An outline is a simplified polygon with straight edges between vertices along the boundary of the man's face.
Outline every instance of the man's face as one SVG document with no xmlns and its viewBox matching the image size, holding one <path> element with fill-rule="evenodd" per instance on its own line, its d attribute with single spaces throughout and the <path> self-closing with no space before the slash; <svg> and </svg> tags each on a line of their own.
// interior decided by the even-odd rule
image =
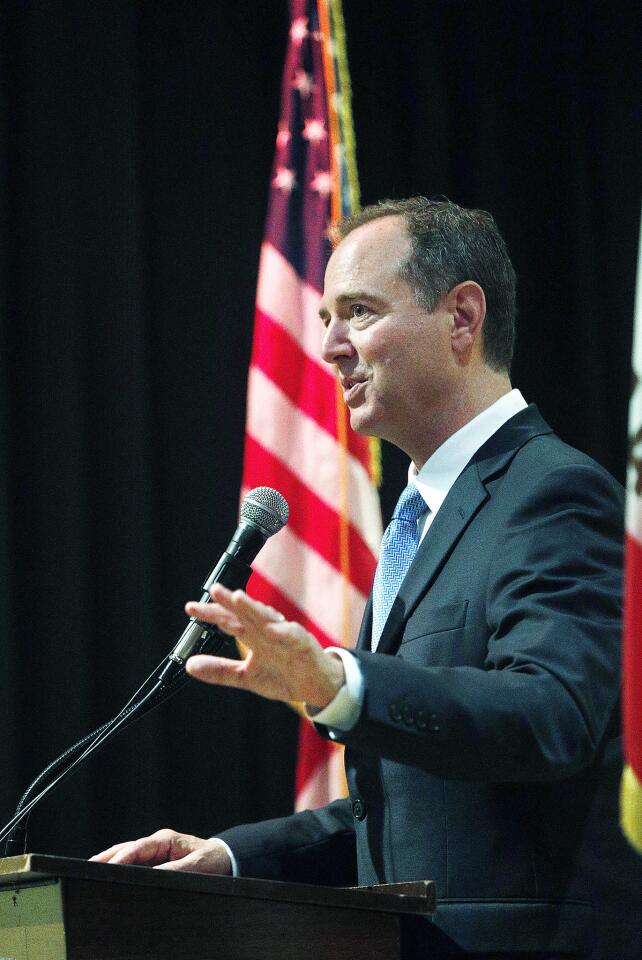
<svg viewBox="0 0 642 960">
<path fill-rule="evenodd" d="M 354 230 L 335 249 L 328 264 L 320 313 L 326 329 L 322 351 L 323 358 L 336 366 L 353 429 L 359 433 L 381 437 L 397 445 L 418 462 L 423 436 L 438 435 L 456 390 L 457 368 L 451 347 L 452 315 L 446 309 L 447 297 L 431 313 L 417 304 L 411 286 L 399 276 L 399 268 L 409 252 L 410 241 L 402 218 L 391 216 L 372 221 Z"/>
</svg>

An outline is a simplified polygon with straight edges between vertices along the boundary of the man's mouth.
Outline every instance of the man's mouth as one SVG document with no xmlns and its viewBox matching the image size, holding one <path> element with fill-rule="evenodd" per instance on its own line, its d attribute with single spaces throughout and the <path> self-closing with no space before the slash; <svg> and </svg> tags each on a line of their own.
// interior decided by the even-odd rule
<svg viewBox="0 0 642 960">
<path fill-rule="evenodd" d="M 351 406 L 358 400 L 365 389 L 367 381 L 365 380 L 356 380 L 348 377 L 342 379 L 343 398 L 346 405 Z"/>
</svg>

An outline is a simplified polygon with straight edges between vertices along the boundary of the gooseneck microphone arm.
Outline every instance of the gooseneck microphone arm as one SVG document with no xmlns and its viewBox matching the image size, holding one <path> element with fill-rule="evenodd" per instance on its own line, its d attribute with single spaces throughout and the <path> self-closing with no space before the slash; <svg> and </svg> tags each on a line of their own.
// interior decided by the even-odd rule
<svg viewBox="0 0 642 960">
<path fill-rule="evenodd" d="M 0 832 L 0 842 L 7 839 L 5 856 L 24 852 L 26 845 L 26 821 L 33 807 L 56 786 L 118 732 L 167 700 L 192 679 L 184 671 L 185 661 L 195 653 L 219 653 L 225 644 L 233 647 L 233 640 L 213 625 L 201 623 L 192 617 L 176 645 L 162 663 L 143 683 L 121 711 L 112 719 L 81 739 L 50 764 L 31 784 L 21 798 L 14 816 Z M 230 589 L 244 588 L 252 571 L 251 564 L 268 537 L 282 529 L 288 518 L 288 506 L 281 494 L 269 487 L 258 487 L 249 492 L 243 500 L 239 524 L 226 550 L 203 584 L 201 602 L 210 602 L 209 588 L 217 581 Z M 34 796 L 35 791 L 45 783 L 44 787 Z"/>
</svg>

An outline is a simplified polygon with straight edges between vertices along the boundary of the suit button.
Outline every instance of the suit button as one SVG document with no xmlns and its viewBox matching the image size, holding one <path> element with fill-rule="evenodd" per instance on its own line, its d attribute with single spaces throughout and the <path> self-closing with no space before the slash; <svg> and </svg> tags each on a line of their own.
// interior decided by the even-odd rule
<svg viewBox="0 0 642 960">
<path fill-rule="evenodd" d="M 425 712 L 420 710 L 416 715 L 416 725 L 418 729 L 422 731 L 426 730 L 428 722 Z"/>
<path fill-rule="evenodd" d="M 415 720 L 415 716 L 414 712 L 412 708 L 407 705 L 403 707 L 402 714 L 403 721 L 405 725 L 410 726 L 414 724 Z"/>
<path fill-rule="evenodd" d="M 399 722 L 402 718 L 402 711 L 400 707 L 397 703 L 391 703 L 389 707 L 389 715 L 391 719 L 395 722 Z"/>
<path fill-rule="evenodd" d="M 352 812 L 355 819 L 359 821 L 363 821 L 366 816 L 366 806 L 365 802 L 360 799 L 357 799 L 352 802 Z"/>
<path fill-rule="evenodd" d="M 428 728 L 430 732 L 439 732 L 441 728 L 438 715 L 433 713 L 429 718 Z"/>
</svg>

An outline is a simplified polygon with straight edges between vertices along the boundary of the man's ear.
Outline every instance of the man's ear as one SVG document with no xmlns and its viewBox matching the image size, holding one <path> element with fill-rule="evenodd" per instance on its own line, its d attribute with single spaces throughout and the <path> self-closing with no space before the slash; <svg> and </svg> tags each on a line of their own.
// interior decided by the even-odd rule
<svg viewBox="0 0 642 960">
<path fill-rule="evenodd" d="M 475 354 L 482 356 L 482 330 L 486 312 L 486 304 L 484 292 L 480 285 L 473 281 L 465 281 L 452 288 L 448 295 L 448 311 L 452 313 L 453 319 L 451 334 L 451 343 L 454 354 L 462 362 L 468 362 Z"/>
</svg>

